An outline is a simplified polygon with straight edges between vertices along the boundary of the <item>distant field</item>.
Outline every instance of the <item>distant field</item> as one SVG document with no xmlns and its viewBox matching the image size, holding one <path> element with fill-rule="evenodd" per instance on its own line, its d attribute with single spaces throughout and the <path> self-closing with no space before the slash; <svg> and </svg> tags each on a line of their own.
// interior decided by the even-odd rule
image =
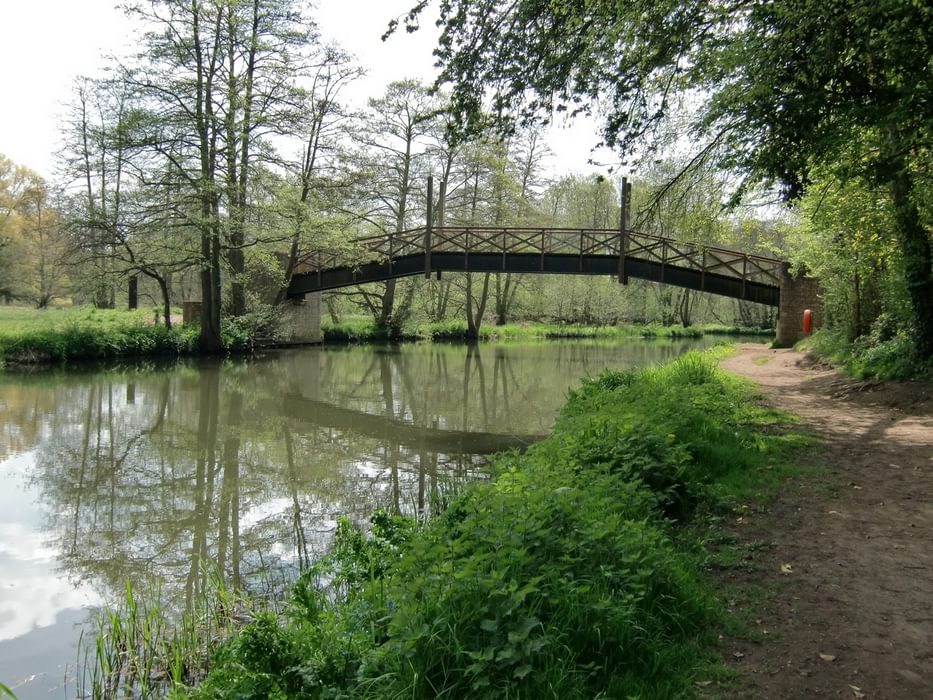
<svg viewBox="0 0 933 700">
<path fill-rule="evenodd" d="M 92 307 L 58 307 L 42 310 L 26 306 L 0 306 L 0 334 L 10 335 L 27 331 L 51 329 L 90 324 L 104 328 L 118 326 L 144 324 L 152 323 L 154 313 L 150 310 L 141 310 L 133 311 L 96 309 Z"/>
<path fill-rule="evenodd" d="M 198 326 L 175 325 L 172 329 L 156 323 L 152 308 L 133 311 L 96 309 L 92 307 L 67 307 L 39 310 L 21 306 L 0 306 L 0 369 L 9 365 L 26 365 L 68 361 L 78 359 L 107 359 L 133 357 L 190 355 L 197 352 Z M 227 344 L 228 348 L 236 347 L 234 341 Z"/>
</svg>

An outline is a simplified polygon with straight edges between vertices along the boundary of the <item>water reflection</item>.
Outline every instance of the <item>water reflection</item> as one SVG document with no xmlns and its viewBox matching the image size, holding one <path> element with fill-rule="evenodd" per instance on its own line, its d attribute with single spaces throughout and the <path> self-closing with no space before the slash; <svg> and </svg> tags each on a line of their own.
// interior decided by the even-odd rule
<svg viewBox="0 0 933 700">
<path fill-rule="evenodd" d="M 263 570 L 305 567 L 322 552 L 340 514 L 361 522 L 377 507 L 413 514 L 430 509 L 454 482 L 479 476 L 484 453 L 526 445 L 547 431 L 570 386 L 604 368 L 648 364 L 682 352 L 688 343 L 636 343 L 625 345 L 583 342 L 520 345 L 467 346 L 431 344 L 396 347 L 324 348 L 275 353 L 249 361 L 183 363 L 169 369 L 141 368 L 125 371 L 60 373 L 3 379 L 0 385 L 0 413 L 3 417 L 0 474 L 8 484 L 14 461 L 27 477 L 28 507 L 41 525 L 24 525 L 30 519 L 8 511 L 0 515 L 0 533 L 34 526 L 50 556 L 46 576 L 90 593 L 85 600 L 113 600 L 130 581 L 162 580 L 168 602 L 180 609 L 198 598 L 210 573 L 217 571 L 234 587 L 251 587 Z M 24 642 L 22 597 L 0 596 L 0 680 L 9 684 L 24 668 L 3 665 L 4 644 Z M 25 559 L 0 539 L 0 575 L 7 582 Z M 74 605 L 71 599 L 57 609 L 51 600 L 25 629 L 45 624 Z M 16 691 L 22 699 L 44 696 L 27 684 Z M 33 665 L 52 663 L 35 657 Z"/>
</svg>

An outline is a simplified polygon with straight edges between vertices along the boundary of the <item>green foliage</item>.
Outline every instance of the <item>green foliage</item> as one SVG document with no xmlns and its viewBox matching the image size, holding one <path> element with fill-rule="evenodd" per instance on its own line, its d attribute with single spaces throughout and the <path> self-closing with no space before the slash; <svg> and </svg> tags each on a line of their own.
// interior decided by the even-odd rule
<svg viewBox="0 0 933 700">
<path fill-rule="evenodd" d="M 254 310 L 238 316 L 224 316 L 221 321 L 221 332 L 224 349 L 231 352 L 242 352 L 252 350 L 257 339 L 262 338 L 273 338 L 275 334 L 277 315 L 275 308 L 267 305 L 262 305 Z"/>
<path fill-rule="evenodd" d="M 240 631 L 233 645 L 236 655 L 247 670 L 257 673 L 279 675 L 292 666 L 294 652 L 291 648 L 290 641 L 284 633 L 274 615 L 268 612 L 258 614 L 254 620 Z"/>
<path fill-rule="evenodd" d="M 80 637 L 78 647 L 78 697 L 111 698 L 125 694 L 144 699 L 163 696 L 170 688 L 181 688 L 185 684 L 193 685 L 201 679 L 212 654 L 233 630 L 233 613 L 242 602 L 225 589 L 219 575 L 209 574 L 205 585 L 192 600 L 192 608 L 175 620 L 162 594 L 160 581 L 153 582 L 150 590 L 140 589 L 127 581 L 123 598 L 115 606 L 96 612 L 94 635 Z"/>
<path fill-rule="evenodd" d="M 899 275 L 907 295 L 913 348 L 924 362 L 933 356 L 933 245 L 930 240 L 928 178 L 933 130 L 933 83 L 929 80 L 933 17 L 929 3 L 894 0 L 803 0 L 790 3 L 736 0 L 690 3 L 675 0 L 509 3 L 494 0 L 452 0 L 441 5 L 438 56 L 440 84 L 451 83 L 451 110 L 457 131 L 468 136 L 493 125 L 506 134 L 530 123 L 548 122 L 556 110 L 603 114 L 603 143 L 620 148 L 623 161 L 634 152 L 650 153 L 688 132 L 697 145 L 686 170 L 716 166 L 738 184 L 729 200 L 736 202 L 755 184 L 782 185 L 787 199 L 797 198 L 831 173 L 849 193 L 882 189 L 890 202 L 877 248 L 895 244 L 901 255 Z M 693 219 L 699 230 L 716 229 L 722 221 L 715 215 L 711 221 Z M 719 200 L 689 208 L 691 214 L 717 211 Z M 406 20 L 414 25 L 427 3 L 420 2 Z M 844 262 L 860 268 L 866 261 L 851 257 Z M 832 248 L 844 249 L 849 231 Z"/>
<path fill-rule="evenodd" d="M 621 478 L 642 484 L 656 496 L 665 514 L 674 517 L 682 517 L 688 514 L 695 499 L 686 482 L 686 472 L 689 456 L 683 445 L 676 443 L 674 435 L 660 436 L 654 426 L 633 415 L 627 422 L 620 422 L 615 416 L 593 415 L 582 425 L 577 425 L 571 439 L 561 445 L 561 455 L 568 466 L 580 471 L 593 467 L 605 469 Z"/>
<path fill-rule="evenodd" d="M 132 357 L 193 355 L 200 351 L 198 327 L 176 325 L 171 328 L 152 323 L 151 311 L 128 312 L 78 308 L 76 309 L 40 311 L 15 309 L 0 309 L 0 358 L 10 363 L 35 363 Z M 224 349 L 229 352 L 249 352 L 254 348 L 256 340 L 273 336 L 276 319 L 276 309 L 266 306 L 238 317 L 224 317 L 222 324 Z"/>
<path fill-rule="evenodd" d="M 535 322 L 480 327 L 478 339 L 483 341 L 525 339 L 598 338 L 602 339 L 649 338 L 699 338 L 705 335 L 773 335 L 772 329 L 717 325 L 700 325 L 687 328 L 655 324 L 637 325 L 578 325 Z M 467 325 L 461 321 L 445 321 L 415 324 L 410 324 L 396 330 L 395 336 L 368 319 L 354 318 L 337 323 L 322 321 L 322 331 L 325 342 L 377 342 L 391 340 L 463 341 L 467 339 Z"/>
<path fill-rule="evenodd" d="M 216 652 L 208 679 L 194 690 L 175 692 L 197 698 L 252 698 L 619 697 L 664 698 L 692 695 L 695 679 L 719 673 L 709 651 L 722 618 L 715 599 L 703 581 L 693 533 L 704 529 L 699 512 L 723 512 L 762 487 L 764 470 L 773 462 L 783 438 L 762 436 L 757 427 L 782 419 L 751 403 L 748 386 L 718 370 L 715 353 L 687 355 L 665 366 L 646 370 L 605 373 L 572 392 L 549 438 L 524 452 L 501 455 L 491 466 L 494 479 L 466 488 L 442 515 L 421 525 L 405 518 L 377 512 L 366 533 L 341 519 L 330 555 L 300 576 L 281 617 L 261 614 Z"/>
<path fill-rule="evenodd" d="M 395 326 L 382 326 L 376 323 L 372 319 L 354 318 L 337 323 L 322 321 L 322 336 L 325 342 L 341 342 L 345 343 L 368 342 L 382 342 L 392 340 L 417 339 L 419 338 L 411 332 Z"/>
<path fill-rule="evenodd" d="M 815 353 L 845 367 L 852 375 L 903 378 L 922 375 L 930 369 L 929 362 L 918 356 L 913 336 L 914 319 L 904 273 L 905 259 L 902 249 L 897 245 L 892 198 L 885 188 L 840 181 L 827 172 L 819 182 L 821 189 L 804 197 L 798 205 L 802 218 L 798 225 L 786 228 L 785 247 L 791 259 L 821 281 L 824 325 L 820 333 L 806 344 Z"/>
<path fill-rule="evenodd" d="M 911 323 L 910 306 L 903 276 L 903 261 L 895 240 L 891 196 L 882 188 L 865 186 L 856 182 L 840 182 L 827 173 L 819 182 L 820 188 L 801 199 L 797 210 L 801 216 L 798 225 L 785 227 L 785 251 L 792 261 L 820 280 L 826 325 L 850 341 L 867 332 L 878 315 L 888 315 L 894 321 L 905 327 Z"/>
<path fill-rule="evenodd" d="M 8 362 L 28 363 L 39 362 L 62 362 L 71 360 L 190 354 L 197 351 L 197 328 L 185 327 L 168 328 L 143 321 L 148 315 L 102 312 L 91 309 L 82 313 L 64 314 L 59 318 L 48 318 L 46 323 L 27 326 L 22 330 L 7 330 L 0 332 L 0 355 Z M 53 315 L 58 312 L 43 312 Z"/>
<path fill-rule="evenodd" d="M 332 585 L 346 596 L 368 581 L 382 578 L 399 557 L 400 551 L 409 540 L 414 530 L 414 522 L 408 518 L 392 515 L 384 511 L 378 511 L 370 517 L 370 529 L 367 537 L 346 518 L 339 518 L 330 556 L 318 566 L 325 569 L 332 578 Z"/>
<path fill-rule="evenodd" d="M 397 603 L 386 629 L 388 638 L 363 667 L 381 696 L 409 695 L 432 698 L 443 692 L 455 697 L 549 696 L 590 698 L 601 692 L 635 691 L 668 681 L 655 677 L 650 668 L 665 643 L 690 645 L 678 631 L 665 624 L 676 617 L 679 628 L 697 632 L 699 621 L 708 619 L 707 601 L 660 529 L 649 521 L 650 499 L 634 484 L 590 474 L 586 488 L 569 472 L 555 473 L 551 465 L 519 462 L 499 472 L 496 483 L 475 489 L 453 508 L 451 520 L 443 519 L 414 543 L 387 586 L 386 596 Z"/>
<path fill-rule="evenodd" d="M 830 329 L 819 331 L 799 345 L 815 355 L 841 367 L 847 373 L 860 378 L 901 379 L 920 379 L 933 377 L 933 362 L 920 360 L 917 356 L 908 330 L 904 326 L 891 328 L 891 317 L 883 315 L 877 319 L 868 333 L 851 342 L 843 335 Z"/>
</svg>

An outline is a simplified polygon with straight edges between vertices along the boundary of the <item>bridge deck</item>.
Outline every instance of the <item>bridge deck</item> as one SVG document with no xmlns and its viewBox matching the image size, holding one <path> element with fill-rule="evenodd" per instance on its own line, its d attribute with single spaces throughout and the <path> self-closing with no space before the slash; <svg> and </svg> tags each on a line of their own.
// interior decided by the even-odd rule
<svg viewBox="0 0 933 700">
<path fill-rule="evenodd" d="M 605 275 L 616 275 L 622 283 L 633 277 L 771 305 L 778 306 L 783 262 L 779 259 L 753 255 L 730 249 L 685 243 L 631 231 L 587 229 L 458 227 L 428 228 L 356 240 L 346 251 L 321 254 L 305 262 L 311 271 L 294 275 L 288 291 L 289 296 L 414 275 L 445 271 Z"/>
</svg>

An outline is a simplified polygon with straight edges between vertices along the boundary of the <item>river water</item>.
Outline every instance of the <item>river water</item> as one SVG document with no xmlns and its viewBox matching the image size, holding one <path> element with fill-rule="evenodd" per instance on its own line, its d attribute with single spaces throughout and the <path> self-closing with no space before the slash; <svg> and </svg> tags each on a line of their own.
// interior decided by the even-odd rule
<svg viewBox="0 0 933 700">
<path fill-rule="evenodd" d="M 103 369 L 49 370 L 0 376 L 0 677 L 23 700 L 72 697 L 77 639 L 95 608 L 119 598 L 128 579 L 138 586 L 161 579 L 163 593 L 180 607 L 203 586 L 206 571 L 220 571 L 229 583 L 256 587 L 270 571 L 293 572 L 322 554 L 340 515 L 362 523 L 377 507 L 413 515 L 443 501 L 446 490 L 460 481 L 481 476 L 486 453 L 526 445 L 546 434 L 570 387 L 606 368 L 628 368 L 660 362 L 713 341 L 560 341 L 477 345 L 415 344 L 396 346 L 324 347 L 272 352 L 245 360 L 197 361 Z"/>
</svg>

